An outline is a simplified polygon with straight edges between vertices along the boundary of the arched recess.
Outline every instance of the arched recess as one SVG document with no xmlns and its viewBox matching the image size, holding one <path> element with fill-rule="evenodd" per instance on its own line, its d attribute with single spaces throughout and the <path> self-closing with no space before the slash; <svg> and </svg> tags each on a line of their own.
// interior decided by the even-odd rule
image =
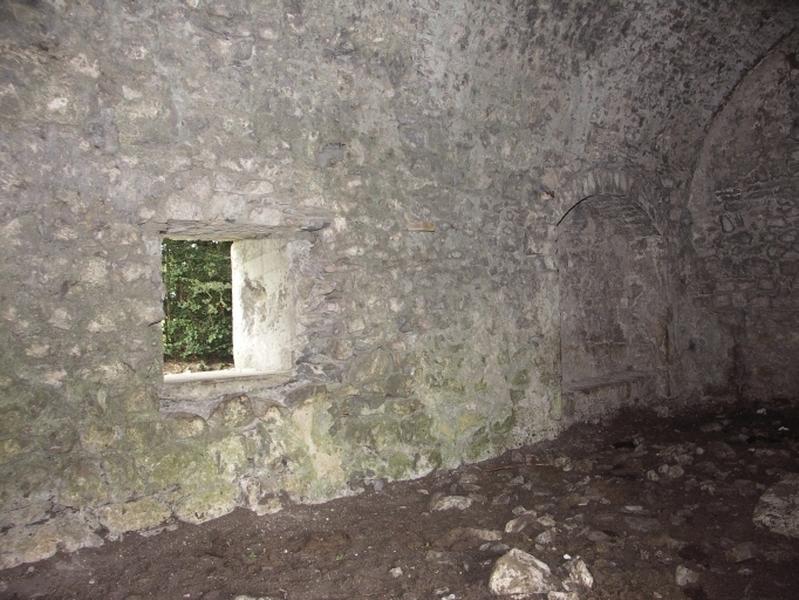
<svg viewBox="0 0 799 600">
<path fill-rule="evenodd" d="M 559 273 L 562 392 L 566 416 L 578 419 L 596 419 L 623 405 L 668 396 L 668 360 L 671 318 L 668 288 L 667 249 L 665 241 L 652 218 L 637 199 L 632 185 L 600 186 L 588 195 L 580 197 L 562 213 L 557 224 L 556 253 Z"/>
<path fill-rule="evenodd" d="M 781 39 L 746 73 L 724 99 L 707 128 L 690 183 L 683 221 L 687 226 L 680 231 L 681 266 L 685 283 L 681 296 L 675 354 L 681 375 L 681 394 L 734 395 L 742 399 L 754 398 L 795 397 L 799 392 L 799 276 L 799 31 L 795 28 Z"/>
</svg>

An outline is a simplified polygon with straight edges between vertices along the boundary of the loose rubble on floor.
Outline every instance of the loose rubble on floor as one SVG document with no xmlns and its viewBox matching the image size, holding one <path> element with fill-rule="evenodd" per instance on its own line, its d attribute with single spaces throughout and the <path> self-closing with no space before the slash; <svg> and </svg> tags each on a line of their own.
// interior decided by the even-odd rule
<svg viewBox="0 0 799 600">
<path fill-rule="evenodd" d="M 787 404 L 768 408 L 725 406 L 705 415 L 667 419 L 643 412 L 627 412 L 608 425 L 578 425 L 557 440 L 514 451 L 496 460 L 437 473 L 416 481 L 375 485 L 371 492 L 317 506 L 292 506 L 278 514 L 260 516 L 242 510 L 201 526 L 180 525 L 157 536 L 126 535 L 123 541 L 0 572 L 0 598 L 101 598 L 111 600 L 138 600 L 146 598 L 187 598 L 209 600 L 300 600 L 329 599 L 469 600 L 495 598 L 563 600 L 620 599 L 720 599 L 787 600 L 799 597 L 799 411 Z"/>
</svg>

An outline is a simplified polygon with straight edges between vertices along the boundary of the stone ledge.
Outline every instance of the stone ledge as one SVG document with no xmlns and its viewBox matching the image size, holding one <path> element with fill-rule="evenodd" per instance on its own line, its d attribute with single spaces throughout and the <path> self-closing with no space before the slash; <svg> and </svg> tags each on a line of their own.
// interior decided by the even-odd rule
<svg viewBox="0 0 799 600">
<path fill-rule="evenodd" d="M 208 418 L 215 407 L 225 398 L 237 394 L 256 395 L 283 386 L 293 380 L 293 373 L 289 372 L 268 373 L 251 370 L 232 370 L 212 371 L 188 374 L 166 375 L 160 390 L 160 404 L 162 413 L 170 413 L 181 412 L 195 414 Z"/>
<path fill-rule="evenodd" d="M 655 373 L 651 372 L 637 371 L 620 371 L 596 377 L 563 382 L 563 388 L 565 392 L 590 392 L 604 388 L 615 387 L 632 383 L 639 383 L 651 379 L 655 377 Z"/>
</svg>

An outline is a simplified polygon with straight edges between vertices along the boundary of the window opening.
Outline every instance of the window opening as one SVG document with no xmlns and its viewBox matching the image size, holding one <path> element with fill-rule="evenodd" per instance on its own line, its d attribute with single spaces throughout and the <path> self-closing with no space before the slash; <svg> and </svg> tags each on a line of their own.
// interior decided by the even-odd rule
<svg viewBox="0 0 799 600">
<path fill-rule="evenodd" d="M 187 373 L 230 369 L 234 367 L 233 346 L 231 241 L 162 239 L 162 275 L 165 286 L 164 309 L 165 318 L 163 326 L 164 374 Z"/>
<path fill-rule="evenodd" d="M 293 288 L 289 274 L 289 241 L 275 238 L 215 240 L 164 238 L 162 242 L 162 275 L 165 287 L 163 337 L 165 383 L 289 372 L 292 367 L 295 322 Z"/>
</svg>

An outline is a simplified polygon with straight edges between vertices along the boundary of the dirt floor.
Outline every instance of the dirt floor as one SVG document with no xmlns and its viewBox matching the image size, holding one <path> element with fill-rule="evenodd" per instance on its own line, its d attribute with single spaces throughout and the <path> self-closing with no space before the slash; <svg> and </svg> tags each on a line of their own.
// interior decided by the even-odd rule
<svg viewBox="0 0 799 600">
<path fill-rule="evenodd" d="M 258 517 L 244 509 L 201 526 L 179 525 L 175 530 L 148 537 L 132 534 L 119 542 L 0 572 L 0 598 L 26 598 L 132 600 L 145 598 L 231 600 L 239 596 L 277 600 L 347 599 L 460 600 L 491 598 L 487 584 L 495 561 L 510 548 L 519 548 L 546 562 L 558 578 L 565 577 L 566 555 L 582 557 L 595 579 L 592 590 L 579 590 L 579 599 L 678 599 L 799 600 L 799 540 L 775 534 L 752 524 L 752 512 L 762 492 L 787 472 L 799 472 L 799 410 L 786 406 L 734 406 L 691 418 L 662 419 L 645 412 L 627 412 L 608 425 L 575 427 L 556 440 L 507 454 L 496 460 L 436 474 L 417 481 L 380 485 L 362 495 L 313 506 L 292 506 L 277 515 Z M 430 510 L 443 494 L 471 498 L 467 509 Z M 505 533 L 506 523 L 522 513 L 520 507 L 536 512 L 523 516 L 527 526 L 517 533 Z M 699 576 L 695 584 L 679 587 L 674 577 L 678 567 L 685 567 Z"/>
</svg>

